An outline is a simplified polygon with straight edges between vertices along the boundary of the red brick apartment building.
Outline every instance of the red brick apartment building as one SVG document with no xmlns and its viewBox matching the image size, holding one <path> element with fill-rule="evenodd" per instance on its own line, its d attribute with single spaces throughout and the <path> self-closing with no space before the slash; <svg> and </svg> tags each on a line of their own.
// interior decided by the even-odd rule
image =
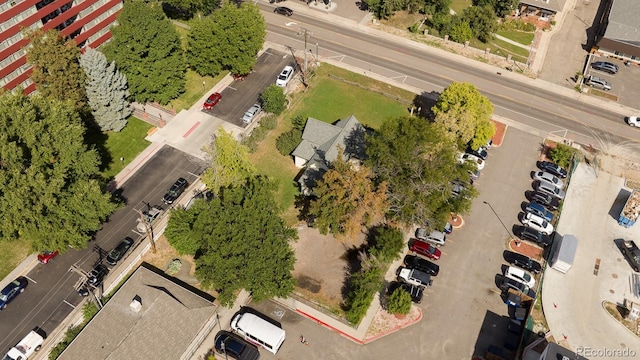
<svg viewBox="0 0 640 360">
<path fill-rule="evenodd" d="M 35 89 L 35 85 L 29 80 L 30 67 L 26 60 L 26 47 L 29 41 L 24 38 L 22 30 L 33 29 L 41 29 L 45 31 L 52 29 L 57 29 L 63 34 L 75 40 L 81 47 L 88 46 L 94 48 L 108 40 L 111 36 L 109 29 L 111 25 L 116 24 L 116 17 L 123 4 L 123 0 L 0 0 L 0 86 L 7 90 L 12 90 L 21 85 L 28 94 Z"/>
</svg>

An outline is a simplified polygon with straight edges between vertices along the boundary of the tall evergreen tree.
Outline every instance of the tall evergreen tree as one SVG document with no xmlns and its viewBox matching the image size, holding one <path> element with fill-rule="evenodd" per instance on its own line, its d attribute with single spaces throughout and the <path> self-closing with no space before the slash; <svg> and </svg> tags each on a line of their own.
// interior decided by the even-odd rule
<svg viewBox="0 0 640 360">
<path fill-rule="evenodd" d="M 185 91 L 185 84 L 186 68 L 180 38 L 175 28 L 162 11 L 160 3 L 149 3 L 142 1 L 127 1 L 118 17 L 119 26 L 112 28 L 112 41 L 104 47 L 104 53 L 109 61 L 114 61 L 119 70 L 126 75 L 129 83 L 129 89 L 132 99 L 139 102 L 154 101 L 164 104 L 175 98 Z"/>
<path fill-rule="evenodd" d="M 86 90 L 88 102 L 95 120 L 100 127 L 102 131 L 119 131 L 123 129 L 127 123 L 127 117 L 132 113 L 127 99 L 129 95 L 127 81 L 126 77 L 115 68 L 115 61 L 109 64 L 105 56 L 100 52 L 91 48 L 87 48 L 85 52 L 80 58 L 80 63 L 87 76 Z"/>
<path fill-rule="evenodd" d="M 258 7 L 251 3 L 243 3 L 239 6 L 230 2 L 225 2 L 221 8 L 214 11 L 210 17 L 194 20 L 188 39 L 187 59 L 192 69 L 202 75 L 216 76 L 222 69 L 228 70 L 235 74 L 248 74 L 256 63 L 256 55 L 263 45 L 266 35 L 266 25 Z"/>
<path fill-rule="evenodd" d="M 55 29 L 44 32 L 37 30 L 26 35 L 30 40 L 30 45 L 27 49 L 27 60 L 34 68 L 29 78 L 36 84 L 36 88 L 41 95 L 50 99 L 62 101 L 70 101 L 76 110 L 84 110 L 86 103 L 85 82 L 86 76 L 79 63 L 80 55 L 80 50 L 74 40 L 67 39 Z"/>
<path fill-rule="evenodd" d="M 27 97 L 23 95 L 7 93 L 0 97 L 0 195 L 0 213 L 4 214 L 0 225 L 0 239 L 7 240 L 25 238 L 31 241 L 35 250 L 64 250 L 71 246 L 75 248 L 84 248 L 90 238 L 89 233 L 99 229 L 102 223 L 116 208 L 109 194 L 103 193 L 99 179 L 98 166 L 99 160 L 96 151 L 88 150 L 84 142 L 85 127 L 71 104 L 43 98 L 39 95 Z"/>
</svg>

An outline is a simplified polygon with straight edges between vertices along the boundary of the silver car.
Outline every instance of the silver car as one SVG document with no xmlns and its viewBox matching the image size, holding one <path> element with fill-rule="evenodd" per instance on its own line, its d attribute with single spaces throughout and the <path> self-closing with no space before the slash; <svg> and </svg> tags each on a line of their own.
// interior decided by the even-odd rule
<svg viewBox="0 0 640 360">
<path fill-rule="evenodd" d="M 585 80 L 585 84 L 597 89 L 599 89 L 607 91 L 612 89 L 611 83 L 608 82 L 601 78 L 595 76 L 589 75 Z"/>
<path fill-rule="evenodd" d="M 244 124 L 245 123 L 251 123 L 252 121 L 261 110 L 261 105 L 256 103 L 250 108 L 246 111 L 242 119 Z"/>
<path fill-rule="evenodd" d="M 563 188 L 564 184 L 562 180 L 550 173 L 545 171 L 538 171 L 534 173 L 534 180 L 545 181 L 546 181 L 555 185 L 556 187 Z"/>
<path fill-rule="evenodd" d="M 536 181 L 535 183 L 535 187 L 537 191 L 551 195 L 561 200 L 563 200 L 566 194 L 564 190 L 560 188 L 553 184 L 543 180 L 544 181 Z"/>
</svg>

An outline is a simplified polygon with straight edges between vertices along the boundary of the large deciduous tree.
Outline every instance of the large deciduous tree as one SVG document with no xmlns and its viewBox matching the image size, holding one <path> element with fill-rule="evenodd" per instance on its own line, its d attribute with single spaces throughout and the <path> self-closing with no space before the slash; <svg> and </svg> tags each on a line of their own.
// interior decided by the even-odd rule
<svg viewBox="0 0 640 360">
<path fill-rule="evenodd" d="M 69 101 L 78 110 L 83 110 L 86 105 L 85 80 L 86 76 L 79 63 L 80 55 L 80 50 L 74 40 L 66 39 L 62 34 L 55 30 L 44 32 L 38 30 L 27 34 L 31 44 L 27 49 L 27 60 L 34 68 L 29 78 L 36 84 L 36 88 L 41 95 L 47 98 L 60 101 Z"/>
<path fill-rule="evenodd" d="M 91 108 L 94 119 L 102 131 L 119 131 L 123 129 L 127 123 L 127 117 L 132 113 L 127 99 L 129 95 L 127 80 L 125 76 L 116 69 L 114 61 L 109 64 L 105 56 L 100 52 L 91 48 L 87 48 L 80 58 L 80 64 L 84 70 L 87 76 L 86 90 L 88 103 Z"/>
<path fill-rule="evenodd" d="M 154 101 L 165 104 L 185 91 L 185 80 L 186 68 L 180 38 L 175 28 L 162 11 L 160 3 L 149 3 L 142 1 L 127 1 L 117 19 L 119 25 L 111 29 L 113 38 L 104 48 L 104 53 L 110 61 L 115 61 L 117 68 L 126 75 L 129 85 L 129 89 L 132 99 L 139 102 Z"/>
<path fill-rule="evenodd" d="M 470 142 L 476 144 L 484 144 L 493 136 L 493 132 L 487 133 L 487 129 L 494 128 L 490 121 L 493 111 L 493 105 L 487 98 L 479 92 L 475 86 L 469 83 L 454 82 L 442 92 L 432 110 L 435 115 L 435 122 L 444 128 L 451 139 L 455 140 L 459 147 L 466 147 Z"/>
<path fill-rule="evenodd" d="M 222 187 L 244 182 L 247 178 L 254 175 L 258 172 L 249 159 L 247 147 L 240 143 L 230 134 L 220 129 L 211 144 L 204 148 L 208 158 L 211 160 L 211 166 L 207 168 L 202 176 L 202 181 L 206 184 L 208 188 L 216 192 Z"/>
<path fill-rule="evenodd" d="M 218 7 L 222 0 L 164 0 L 163 2 L 178 10 L 191 16 L 199 12 L 205 15 L 209 15 Z"/>
<path fill-rule="evenodd" d="M 468 22 L 469 25 L 472 30 L 474 36 L 486 44 L 491 38 L 497 27 L 497 18 L 493 9 L 488 6 L 474 6 L 464 9 L 462 17 L 464 21 Z"/>
<path fill-rule="evenodd" d="M 405 224 L 424 224 L 428 222 L 434 226 L 443 226 L 453 208 L 454 203 L 461 213 L 467 211 L 474 194 L 472 186 L 468 186 L 464 196 L 452 197 L 452 182 L 458 179 L 468 179 L 468 166 L 458 166 L 456 162 L 456 147 L 451 139 L 444 135 L 442 128 L 421 118 L 411 117 L 388 119 L 377 132 L 367 138 L 367 163 L 377 175 L 379 181 L 386 181 L 388 185 L 389 216 Z"/>
<path fill-rule="evenodd" d="M 256 63 L 256 55 L 263 45 L 266 35 L 266 25 L 258 7 L 251 3 L 243 3 L 239 6 L 233 3 L 225 2 L 221 8 L 213 12 L 211 16 L 205 18 L 194 20 L 188 39 L 187 59 L 192 69 L 202 75 L 209 75 L 214 76 L 224 69 L 236 74 L 248 74 Z"/>
<path fill-rule="evenodd" d="M 501 17 L 504 17 L 513 13 L 515 10 L 520 0 L 474 0 L 473 2 L 474 6 L 480 7 L 487 6 L 493 9 L 496 14 Z"/>
<path fill-rule="evenodd" d="M 314 216 L 316 225 L 323 234 L 329 232 L 334 235 L 351 239 L 355 238 L 361 231 L 363 226 L 368 226 L 377 217 L 381 216 L 387 210 L 386 182 L 382 181 L 376 186 L 373 181 L 374 176 L 369 168 L 363 165 L 357 167 L 343 160 L 343 153 L 340 149 L 337 159 L 333 161 L 330 168 L 313 189 L 315 199 L 310 202 L 309 215 Z"/>
<path fill-rule="evenodd" d="M 0 223 L 0 238 L 6 240 L 25 238 L 31 241 L 35 250 L 65 250 L 69 246 L 81 248 L 86 246 L 90 233 L 99 229 L 102 223 L 116 208 L 109 194 L 103 193 L 99 179 L 98 167 L 99 159 L 95 151 L 87 149 L 84 140 L 85 127 L 71 104 L 43 98 L 39 95 L 28 97 L 17 94 L 4 94 L 0 99 L 0 209 L 4 219 Z"/>
<path fill-rule="evenodd" d="M 172 212 L 166 234 L 169 242 L 183 253 L 189 253 L 196 256 L 196 276 L 205 288 L 213 288 L 219 291 L 219 300 L 224 306 L 233 303 L 236 291 L 243 288 L 252 293 L 252 297 L 257 301 L 275 296 L 286 297 L 294 290 L 295 281 L 291 274 L 296 259 L 288 241 L 297 239 L 297 235 L 294 229 L 286 227 L 278 214 L 277 206 L 273 196 L 274 186 L 269 180 L 263 177 L 252 177 L 245 181 L 222 188 L 218 196 L 207 203 L 202 203 L 187 210 L 176 210 Z"/>
</svg>

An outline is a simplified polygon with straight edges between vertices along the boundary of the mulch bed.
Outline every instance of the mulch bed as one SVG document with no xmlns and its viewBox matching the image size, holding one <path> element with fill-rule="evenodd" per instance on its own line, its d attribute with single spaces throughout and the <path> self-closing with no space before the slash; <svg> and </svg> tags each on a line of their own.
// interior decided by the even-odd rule
<svg viewBox="0 0 640 360">
<path fill-rule="evenodd" d="M 520 246 L 517 246 L 515 240 L 511 240 L 509 243 L 509 247 L 511 251 L 519 253 L 527 256 L 533 259 L 540 261 L 542 258 L 543 249 L 529 244 L 519 240 Z"/>
<path fill-rule="evenodd" d="M 493 145 L 491 145 L 495 147 L 499 147 L 502 145 L 505 135 L 506 135 L 507 125 L 503 123 L 498 122 L 494 120 L 490 120 L 495 126 L 496 127 L 496 131 L 493 137 L 492 138 Z"/>
</svg>

